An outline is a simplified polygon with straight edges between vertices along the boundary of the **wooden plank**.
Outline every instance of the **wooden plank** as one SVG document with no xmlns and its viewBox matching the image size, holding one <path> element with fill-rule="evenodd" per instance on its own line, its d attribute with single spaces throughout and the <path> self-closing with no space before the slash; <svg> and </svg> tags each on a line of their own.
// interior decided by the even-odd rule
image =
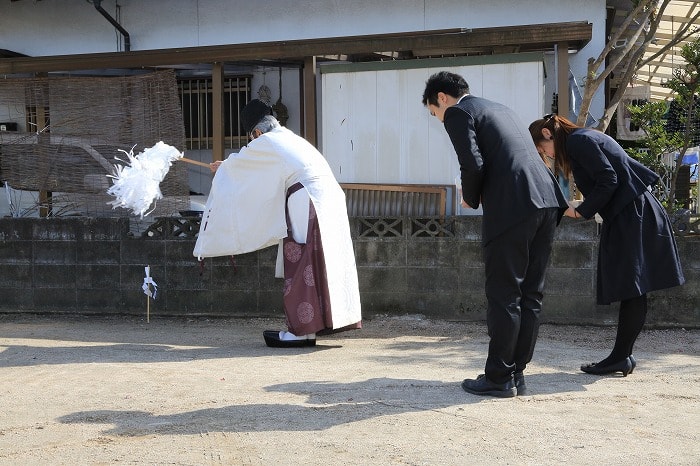
<svg viewBox="0 0 700 466">
<path fill-rule="evenodd" d="M 446 213 L 447 187 L 438 185 L 401 184 L 340 183 L 341 187 L 345 190 L 349 216 L 437 216 L 444 217 Z"/>
</svg>

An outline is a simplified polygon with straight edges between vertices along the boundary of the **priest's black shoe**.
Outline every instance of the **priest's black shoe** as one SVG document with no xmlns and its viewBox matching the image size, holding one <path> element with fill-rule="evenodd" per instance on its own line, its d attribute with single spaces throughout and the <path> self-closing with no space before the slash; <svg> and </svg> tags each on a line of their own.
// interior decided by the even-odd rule
<svg viewBox="0 0 700 466">
<path fill-rule="evenodd" d="M 465 379 L 461 385 L 466 392 L 477 395 L 500 397 L 504 398 L 516 396 L 517 392 L 514 382 L 512 378 L 504 383 L 497 383 L 490 381 L 483 373 L 475 379 Z"/>
<path fill-rule="evenodd" d="M 595 375 L 606 375 L 621 372 L 625 378 L 634 369 L 629 357 L 622 360 L 617 362 L 604 365 L 600 363 L 593 363 L 585 365 L 582 365 L 580 369 L 584 372 Z"/>
<path fill-rule="evenodd" d="M 265 342 L 268 347 L 285 348 L 312 347 L 316 345 L 316 339 L 284 340 L 280 339 L 279 331 L 269 330 L 265 330 L 263 334 Z"/>
</svg>

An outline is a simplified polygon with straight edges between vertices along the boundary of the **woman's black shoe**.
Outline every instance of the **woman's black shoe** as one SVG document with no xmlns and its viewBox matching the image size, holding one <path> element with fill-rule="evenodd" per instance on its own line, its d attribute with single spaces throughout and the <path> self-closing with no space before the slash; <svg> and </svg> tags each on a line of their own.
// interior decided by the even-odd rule
<svg viewBox="0 0 700 466">
<path fill-rule="evenodd" d="M 631 368 L 629 372 L 629 374 L 632 374 L 637 365 L 636 360 L 633 356 L 633 355 L 629 354 L 629 359 L 631 363 Z"/>
<path fill-rule="evenodd" d="M 595 363 L 584 365 L 582 365 L 580 369 L 584 372 L 595 375 L 604 375 L 621 372 L 625 378 L 633 369 L 633 367 L 629 357 L 615 363 L 600 365 L 600 363 Z"/>
</svg>

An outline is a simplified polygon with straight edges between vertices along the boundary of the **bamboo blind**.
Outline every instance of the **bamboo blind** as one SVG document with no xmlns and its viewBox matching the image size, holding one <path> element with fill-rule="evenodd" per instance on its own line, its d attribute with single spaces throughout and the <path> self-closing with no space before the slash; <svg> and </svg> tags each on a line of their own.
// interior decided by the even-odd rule
<svg viewBox="0 0 700 466">
<path fill-rule="evenodd" d="M 0 79 L 0 105 L 6 106 L 11 117 L 25 124 L 21 131 L 0 131 L 0 179 L 15 190 L 49 192 L 55 213 L 62 208 L 73 213 L 95 216 L 128 216 L 125 209 L 113 209 L 106 203 L 113 199 L 105 193 L 111 183 L 109 176 L 118 162 L 115 158 L 128 159 L 119 149 L 137 154 L 161 140 L 184 151 L 184 128 L 175 75 L 171 70 L 135 76 L 105 77 L 57 77 Z M 175 162 L 160 186 L 165 199 L 159 200 L 153 215 L 171 215 L 181 209 L 189 209 L 189 192 L 186 167 Z"/>
</svg>

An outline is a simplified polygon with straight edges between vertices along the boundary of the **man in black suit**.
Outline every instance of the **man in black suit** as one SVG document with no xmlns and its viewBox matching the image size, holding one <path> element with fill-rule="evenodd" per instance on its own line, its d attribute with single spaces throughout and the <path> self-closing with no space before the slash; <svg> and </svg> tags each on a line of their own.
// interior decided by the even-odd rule
<svg viewBox="0 0 700 466">
<path fill-rule="evenodd" d="M 487 300 L 487 323 L 490 340 L 484 375 L 462 381 L 462 388 L 471 394 L 510 397 L 526 392 L 523 372 L 533 354 L 538 332 L 545 273 L 551 251 L 555 228 L 568 204 L 556 180 L 539 156 L 526 127 L 512 110 L 498 103 L 470 95 L 468 85 L 461 75 L 443 71 L 431 76 L 427 81 L 422 101 L 431 114 L 443 123 L 458 157 L 461 176 L 463 205 L 472 208 L 483 206 L 482 241 L 485 265 L 485 288 Z"/>
</svg>

